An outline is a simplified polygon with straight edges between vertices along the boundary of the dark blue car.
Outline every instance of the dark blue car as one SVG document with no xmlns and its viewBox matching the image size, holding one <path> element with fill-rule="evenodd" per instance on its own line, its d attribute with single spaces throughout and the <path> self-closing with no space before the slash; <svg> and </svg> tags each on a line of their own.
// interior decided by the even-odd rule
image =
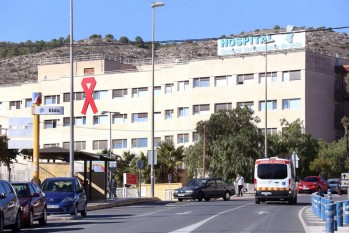
<svg viewBox="0 0 349 233">
<path fill-rule="evenodd" d="M 77 215 L 77 213 L 81 213 L 81 216 L 85 217 L 87 214 L 87 201 L 85 192 L 82 185 L 77 178 L 73 177 L 56 177 L 52 178 L 48 178 L 44 180 L 40 187 L 46 196 L 47 208 L 47 214 L 66 214 Z"/>
</svg>

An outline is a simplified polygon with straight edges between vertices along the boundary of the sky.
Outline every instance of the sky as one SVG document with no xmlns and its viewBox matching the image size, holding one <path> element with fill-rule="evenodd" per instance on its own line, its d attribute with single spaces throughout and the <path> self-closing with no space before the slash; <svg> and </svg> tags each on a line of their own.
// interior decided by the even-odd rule
<svg viewBox="0 0 349 233">
<path fill-rule="evenodd" d="M 224 35 L 238 34 L 242 32 L 250 32 L 259 29 L 272 29 L 276 24 L 283 28 L 288 25 L 312 27 L 317 28 L 322 26 L 329 27 L 344 27 L 349 26 L 349 7 L 348 0 L 250 0 L 246 1 L 240 0 L 162 0 L 165 6 L 155 8 L 155 41 L 183 40 L 192 39 L 218 38 Z M 103 37 L 108 34 L 112 34 L 118 40 L 122 35 L 134 41 L 138 35 L 145 41 L 152 41 L 152 15 L 151 0 L 73 0 L 73 36 L 75 41 L 85 39 L 94 34 L 99 34 Z M 70 33 L 70 0 L 0 0 L 0 41 L 20 43 L 30 40 L 34 42 L 40 40 L 49 41 L 63 37 L 67 37 Z M 349 28 L 335 31 L 349 33 Z"/>
</svg>

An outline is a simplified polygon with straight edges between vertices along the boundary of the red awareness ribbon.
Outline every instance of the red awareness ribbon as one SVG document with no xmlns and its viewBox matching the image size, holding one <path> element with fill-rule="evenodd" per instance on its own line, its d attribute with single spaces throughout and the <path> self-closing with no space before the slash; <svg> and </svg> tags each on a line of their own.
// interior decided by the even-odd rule
<svg viewBox="0 0 349 233">
<path fill-rule="evenodd" d="M 86 96 L 85 100 L 81 113 L 86 116 L 86 112 L 89 104 L 91 105 L 92 110 L 94 114 L 98 112 L 97 108 L 94 101 L 93 96 L 94 89 L 96 85 L 96 81 L 93 76 L 88 78 L 83 78 L 81 84 Z M 90 86 L 87 85 L 90 84 Z"/>
</svg>

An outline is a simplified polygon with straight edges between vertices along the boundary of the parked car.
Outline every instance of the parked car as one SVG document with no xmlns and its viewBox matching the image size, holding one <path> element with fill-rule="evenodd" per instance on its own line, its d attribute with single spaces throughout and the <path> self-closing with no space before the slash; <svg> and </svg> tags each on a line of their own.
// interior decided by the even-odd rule
<svg viewBox="0 0 349 233">
<path fill-rule="evenodd" d="M 39 225 L 45 225 L 47 222 L 47 215 L 46 196 L 42 191 L 35 183 L 31 182 L 16 182 L 12 184 L 17 194 L 18 199 L 22 208 L 21 223 L 29 227 L 33 227 L 33 221 L 39 221 Z"/>
<path fill-rule="evenodd" d="M 299 193 L 305 193 L 322 192 L 327 192 L 327 191 L 329 187 L 327 183 L 323 177 L 317 176 L 308 176 L 301 180 L 300 181 L 297 188 Z"/>
<path fill-rule="evenodd" d="M 183 201 L 183 199 L 196 199 L 199 201 L 203 200 L 208 201 L 212 198 L 222 198 L 226 201 L 230 200 L 230 196 L 235 195 L 235 186 L 231 184 L 226 183 L 226 182 L 219 178 L 203 178 L 199 179 L 193 179 L 189 181 L 187 185 L 181 188 L 174 190 L 174 198 L 178 198 L 178 201 Z"/>
<path fill-rule="evenodd" d="M 342 194 L 347 192 L 347 189 L 346 188 L 342 188 L 341 185 L 341 180 L 338 178 L 331 178 L 327 180 L 327 182 L 332 193 L 336 193 L 340 195 L 342 195 Z"/>
<path fill-rule="evenodd" d="M 17 232 L 20 231 L 21 227 L 21 207 L 16 193 L 14 189 L 10 183 L 4 180 L 0 180 L 0 232 L 2 232 L 3 228 L 11 228 L 13 232 Z"/>
<path fill-rule="evenodd" d="M 77 177 L 57 177 L 53 178 L 48 178 L 43 181 L 40 187 L 46 196 L 47 206 L 47 214 L 66 214 L 77 215 L 77 213 L 81 213 L 81 216 L 85 217 L 87 214 L 87 203 L 86 194 L 83 188 Z"/>
</svg>

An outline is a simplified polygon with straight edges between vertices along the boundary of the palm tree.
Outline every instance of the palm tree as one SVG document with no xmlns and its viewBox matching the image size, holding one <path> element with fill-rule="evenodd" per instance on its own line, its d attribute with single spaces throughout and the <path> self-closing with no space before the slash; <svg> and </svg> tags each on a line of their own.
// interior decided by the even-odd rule
<svg viewBox="0 0 349 233">
<path fill-rule="evenodd" d="M 172 176 L 172 181 L 175 182 L 179 182 L 179 169 L 181 166 L 183 162 L 184 156 L 184 147 L 182 146 L 175 148 L 174 142 L 170 141 L 164 141 L 159 143 L 159 145 L 157 149 L 158 155 L 158 162 L 157 169 L 156 174 L 157 172 L 157 181 L 160 183 L 167 183 L 168 181 L 168 175 L 171 174 Z"/>
</svg>

